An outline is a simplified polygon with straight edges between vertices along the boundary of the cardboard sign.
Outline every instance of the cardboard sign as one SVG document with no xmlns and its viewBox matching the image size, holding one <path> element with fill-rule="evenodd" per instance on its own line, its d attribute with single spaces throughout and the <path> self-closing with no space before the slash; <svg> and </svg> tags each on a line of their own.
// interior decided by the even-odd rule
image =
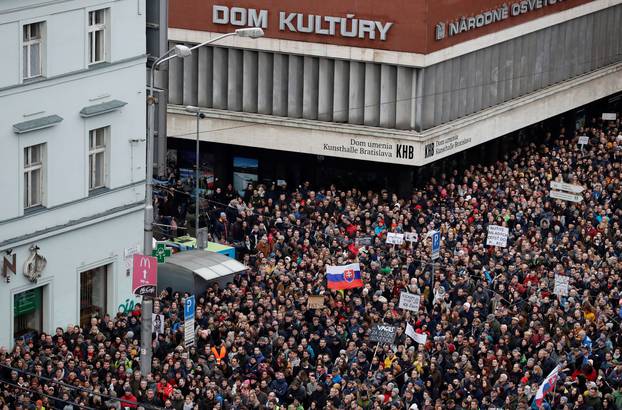
<svg viewBox="0 0 622 410">
<path fill-rule="evenodd" d="M 382 324 L 378 324 L 373 326 L 370 333 L 369 340 L 373 342 L 393 344 L 396 336 L 396 326 L 386 325 Z"/>
<path fill-rule="evenodd" d="M 507 241 L 509 233 L 509 228 L 496 225 L 488 225 L 488 233 L 486 245 L 490 246 L 507 247 Z"/>
<path fill-rule="evenodd" d="M 160 314 L 157 314 L 153 313 L 152 316 L 152 332 L 156 334 L 163 334 L 164 332 L 164 315 Z"/>
<path fill-rule="evenodd" d="M 134 294 L 149 297 L 157 297 L 157 260 L 155 257 L 147 256 L 140 254 L 133 254 L 132 290 Z"/>
<path fill-rule="evenodd" d="M 408 242 L 417 242 L 418 240 L 418 236 L 417 232 L 405 232 L 404 235 L 404 240 Z"/>
<path fill-rule="evenodd" d="M 400 233 L 387 233 L 386 244 L 400 245 L 404 243 L 404 234 Z"/>
<path fill-rule="evenodd" d="M 554 294 L 558 295 L 559 296 L 568 296 L 569 290 L 569 279 L 571 279 L 567 276 L 560 275 L 556 274 L 555 277 Z"/>
<path fill-rule="evenodd" d="M 325 301 L 324 296 L 309 296 L 308 298 L 307 307 L 310 309 L 320 309 L 324 307 Z"/>
<path fill-rule="evenodd" d="M 415 312 L 419 311 L 420 303 L 420 295 L 413 294 L 405 292 L 401 292 L 400 297 L 399 304 L 399 308 Z"/>
<path fill-rule="evenodd" d="M 580 136 L 578 140 L 578 144 L 581 145 L 587 145 L 589 142 L 589 137 L 585 136 Z"/>
</svg>

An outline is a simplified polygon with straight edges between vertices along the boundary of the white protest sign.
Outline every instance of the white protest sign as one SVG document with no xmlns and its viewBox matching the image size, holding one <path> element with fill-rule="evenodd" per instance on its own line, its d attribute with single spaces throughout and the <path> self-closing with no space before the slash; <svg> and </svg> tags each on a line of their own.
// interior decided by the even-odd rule
<svg viewBox="0 0 622 410">
<path fill-rule="evenodd" d="M 400 297 L 399 304 L 399 308 L 415 312 L 419 311 L 420 303 L 420 295 L 413 294 L 405 292 L 401 292 Z"/>
<path fill-rule="evenodd" d="M 615 121 L 617 117 L 617 114 L 615 113 L 603 113 L 602 115 L 602 119 L 606 121 Z"/>
<path fill-rule="evenodd" d="M 418 240 L 418 236 L 417 232 L 405 232 L 404 235 L 404 240 L 410 242 L 417 242 Z"/>
<path fill-rule="evenodd" d="M 490 246 L 507 247 L 507 240 L 509 232 L 509 229 L 506 227 L 495 225 L 488 225 L 488 233 L 486 245 Z"/>
<path fill-rule="evenodd" d="M 551 181 L 550 184 L 550 189 L 565 191 L 573 193 L 579 193 L 584 192 L 585 188 L 579 185 L 568 184 L 568 183 L 556 181 Z"/>
<path fill-rule="evenodd" d="M 585 136 L 580 136 L 578 140 L 578 144 L 581 145 L 587 145 L 589 142 L 589 137 Z"/>
<path fill-rule="evenodd" d="M 421 334 L 416 332 L 414 328 L 408 323 L 407 324 L 405 333 L 410 337 L 416 342 L 420 344 L 425 344 L 427 340 L 427 334 L 421 333 Z"/>
<path fill-rule="evenodd" d="M 154 314 L 156 313 L 152 314 L 152 332 L 156 334 L 164 334 L 164 315 L 160 314 Z"/>
<path fill-rule="evenodd" d="M 560 275 L 556 274 L 555 277 L 554 294 L 561 296 L 568 296 L 569 286 L 569 279 L 571 279 L 567 276 Z"/>
<path fill-rule="evenodd" d="M 398 233 L 387 233 L 386 243 L 389 244 L 400 245 L 404 243 L 404 234 Z"/>
<path fill-rule="evenodd" d="M 583 199 L 581 195 L 579 195 L 562 191 L 557 191 L 553 190 L 548 194 L 551 198 L 563 200 L 578 203 L 582 202 Z"/>
</svg>

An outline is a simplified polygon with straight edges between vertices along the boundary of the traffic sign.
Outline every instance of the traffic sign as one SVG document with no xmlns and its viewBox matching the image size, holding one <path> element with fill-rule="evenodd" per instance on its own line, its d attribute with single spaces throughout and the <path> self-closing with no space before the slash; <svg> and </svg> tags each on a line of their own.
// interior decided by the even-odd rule
<svg viewBox="0 0 622 410">
<path fill-rule="evenodd" d="M 196 304 L 194 295 L 187 297 L 184 304 L 184 320 L 193 319 L 194 319 L 195 315 L 195 306 Z"/>
<path fill-rule="evenodd" d="M 184 303 L 184 334 L 185 346 L 188 347 L 193 346 L 195 342 L 195 309 L 196 305 L 195 296 L 194 295 L 187 297 Z"/>
<path fill-rule="evenodd" d="M 432 252 L 431 256 L 432 260 L 435 260 L 439 258 L 440 254 L 441 239 L 440 232 L 435 230 L 432 234 Z"/>
<path fill-rule="evenodd" d="M 555 181 L 551 181 L 550 184 L 550 189 L 565 191 L 573 193 L 580 193 L 584 191 L 585 189 L 584 187 L 577 185 L 570 184 L 563 182 Z"/>
<path fill-rule="evenodd" d="M 579 203 L 582 202 L 583 199 L 581 195 L 560 191 L 556 191 L 552 190 L 550 192 L 550 197 L 553 198 L 568 201 Z"/>
</svg>

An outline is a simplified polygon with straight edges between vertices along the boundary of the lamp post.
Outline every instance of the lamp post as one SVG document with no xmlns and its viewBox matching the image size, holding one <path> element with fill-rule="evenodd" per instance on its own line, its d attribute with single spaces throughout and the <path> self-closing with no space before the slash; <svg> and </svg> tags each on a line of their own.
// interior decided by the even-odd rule
<svg viewBox="0 0 622 410">
<path fill-rule="evenodd" d="M 205 118 L 205 114 L 201 112 L 200 108 L 193 106 L 187 106 L 185 111 L 195 114 L 196 118 L 196 158 L 195 181 L 195 231 L 196 245 L 198 250 L 199 240 L 199 226 L 200 228 L 199 219 L 200 204 L 199 185 L 199 170 L 200 162 L 199 158 L 200 152 L 200 133 L 199 129 L 200 125 L 200 119 Z"/>
<path fill-rule="evenodd" d="M 148 109 L 147 113 L 146 166 L 146 176 L 144 222 L 144 255 L 151 255 L 153 235 L 152 228 L 153 222 L 153 201 L 152 197 L 153 185 L 152 181 L 153 171 L 153 157 L 155 109 L 154 86 L 154 80 L 155 70 L 162 64 L 174 58 L 184 58 L 190 56 L 193 50 L 231 36 L 258 38 L 263 36 L 263 29 L 252 27 L 239 29 L 234 32 L 224 34 L 192 47 L 177 44 L 154 62 L 149 71 L 149 84 L 147 92 L 147 99 Z M 142 304 L 140 366 L 142 375 L 147 376 L 151 371 L 152 343 L 151 339 L 152 333 L 152 323 L 153 301 L 148 298 L 143 298 Z"/>
</svg>

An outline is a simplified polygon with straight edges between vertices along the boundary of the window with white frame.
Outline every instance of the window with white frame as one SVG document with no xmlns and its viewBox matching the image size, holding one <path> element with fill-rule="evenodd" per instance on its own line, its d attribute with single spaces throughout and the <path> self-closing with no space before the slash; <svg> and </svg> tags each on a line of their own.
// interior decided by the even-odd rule
<svg viewBox="0 0 622 410">
<path fill-rule="evenodd" d="M 45 143 L 24 148 L 24 208 L 28 208 L 38 206 L 43 204 L 43 198 L 44 188 L 43 184 L 44 162 L 44 155 Z"/>
<path fill-rule="evenodd" d="M 42 59 L 43 37 L 42 32 L 43 22 L 35 23 L 23 25 L 23 79 L 28 79 L 38 77 L 43 75 L 42 71 Z"/>
<path fill-rule="evenodd" d="M 91 130 L 89 133 L 89 189 L 91 190 L 104 187 L 106 186 L 106 138 L 108 130 L 108 127 Z"/>
<path fill-rule="evenodd" d="M 106 15 L 107 9 L 101 9 L 88 12 L 88 31 L 89 53 L 89 64 L 94 64 L 106 61 Z"/>
</svg>

